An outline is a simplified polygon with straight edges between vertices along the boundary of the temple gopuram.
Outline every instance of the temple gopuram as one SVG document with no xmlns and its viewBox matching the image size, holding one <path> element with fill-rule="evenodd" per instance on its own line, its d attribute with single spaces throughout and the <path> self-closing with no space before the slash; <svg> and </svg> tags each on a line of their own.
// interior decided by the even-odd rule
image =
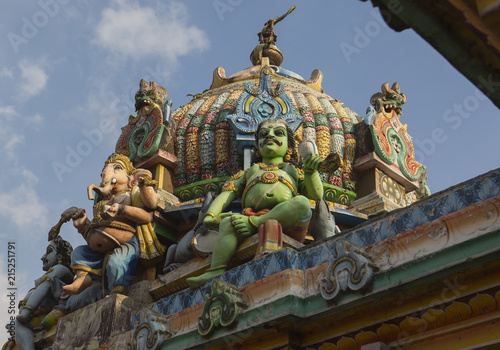
<svg viewBox="0 0 500 350">
<path fill-rule="evenodd" d="M 44 273 L 19 306 L 15 341 L 8 341 L 2 349 L 292 349 L 327 350 L 446 349 L 500 349 L 500 168 L 433 195 L 426 184 L 426 167 L 415 159 L 413 142 L 402 115 L 407 98 L 398 82 L 380 82 L 381 89 L 366 97 L 367 112 L 360 115 L 322 89 L 323 73 L 315 69 L 308 79 L 282 66 L 284 55 L 276 44 L 279 22 L 293 15 L 294 6 L 282 16 L 269 19 L 258 36 L 259 42 L 250 53 L 251 66 L 227 75 L 223 67 L 215 67 L 211 86 L 184 105 L 175 107 L 162 83 L 141 81 L 130 110 L 137 110 L 124 124 L 113 155 L 103 160 L 102 183 L 88 186 L 88 197 L 94 201 L 93 214 L 72 206 L 62 213 L 60 222 L 50 231 L 47 251 L 42 259 Z M 421 19 L 430 12 L 454 10 L 470 19 L 462 26 L 445 16 L 432 22 L 438 27 L 452 23 L 456 28 L 454 43 L 475 43 L 477 68 L 499 74 L 499 1 L 477 1 L 479 10 L 471 11 L 473 1 L 405 2 L 405 9 L 390 23 L 397 31 L 411 26 L 426 39 L 432 38 L 432 25 Z M 58 235 L 62 224 L 70 221 L 88 245 L 73 248 Z M 468 76 L 472 74 L 471 63 L 452 55 L 450 61 Z M 382 11 L 387 10 L 391 1 L 371 0 Z M 433 46 L 444 51 L 443 37 L 434 37 Z"/>
</svg>

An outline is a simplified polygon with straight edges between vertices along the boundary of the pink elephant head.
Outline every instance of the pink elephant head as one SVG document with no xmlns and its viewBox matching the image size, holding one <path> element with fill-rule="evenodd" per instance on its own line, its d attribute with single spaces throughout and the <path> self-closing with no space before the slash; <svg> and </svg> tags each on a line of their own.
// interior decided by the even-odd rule
<svg viewBox="0 0 500 350">
<path fill-rule="evenodd" d="M 119 193 L 135 186 L 145 179 L 151 179 L 152 175 L 151 172 L 145 169 L 135 169 L 132 163 L 128 157 L 124 155 L 113 153 L 106 161 L 101 174 L 102 181 L 100 185 L 91 184 L 88 188 L 88 193 L 89 199 L 93 200 L 94 198 L 92 191 L 94 191 L 103 197 L 108 197 Z"/>
</svg>

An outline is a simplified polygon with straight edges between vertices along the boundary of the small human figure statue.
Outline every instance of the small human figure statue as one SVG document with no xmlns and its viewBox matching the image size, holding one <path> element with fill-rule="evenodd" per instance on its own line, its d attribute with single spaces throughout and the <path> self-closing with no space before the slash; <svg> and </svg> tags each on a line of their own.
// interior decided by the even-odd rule
<svg viewBox="0 0 500 350">
<path fill-rule="evenodd" d="M 323 198 L 323 187 L 317 170 L 322 159 L 319 155 L 312 154 L 303 160 L 303 169 L 298 168 L 298 160 L 293 132 L 286 122 L 280 119 L 272 119 L 261 123 L 256 132 L 256 146 L 259 150 L 255 152 L 252 166 L 244 172 L 242 171 L 235 175 L 223 186 L 221 194 L 214 200 L 204 217 L 204 225 L 208 228 L 215 228 L 219 225 L 219 234 L 213 250 L 211 267 L 202 275 L 195 277 L 188 278 L 187 283 L 193 288 L 199 287 L 209 279 L 225 272 L 228 264 L 242 241 L 258 232 L 258 228 L 266 221 L 272 219 L 276 220 L 281 224 L 283 232 L 298 231 L 305 232 L 312 214 L 309 198 L 317 201 Z M 242 214 L 223 212 L 229 204 L 238 197 L 242 198 Z M 299 191 L 305 195 L 299 195 Z"/>
<path fill-rule="evenodd" d="M 54 240 L 50 241 L 45 253 L 41 258 L 45 274 L 35 281 L 35 287 L 30 290 L 25 297 L 19 304 L 19 314 L 16 318 L 16 335 L 15 339 L 18 346 L 21 350 L 35 349 L 33 331 L 40 327 L 49 328 L 56 324 L 58 318 L 64 315 L 63 311 L 64 305 L 59 309 L 53 309 L 61 304 L 61 298 L 63 294 L 62 286 L 66 283 L 70 283 L 73 279 L 74 275 L 70 267 L 72 247 L 70 243 L 58 236 Z"/>
<path fill-rule="evenodd" d="M 135 275 L 138 265 L 139 257 L 147 259 L 159 256 L 164 252 L 164 247 L 158 242 L 152 226 L 153 218 L 153 211 L 157 205 L 157 197 L 154 187 L 156 181 L 152 180 L 151 172 L 144 169 L 135 169 L 127 156 L 120 154 L 112 154 L 106 162 L 101 174 L 102 182 L 100 186 L 92 185 L 88 187 L 89 199 L 94 199 L 91 191 L 95 191 L 98 195 L 94 208 L 94 217 L 92 221 L 88 219 L 84 209 L 78 209 L 72 217 L 74 226 L 83 236 L 87 244 L 74 249 L 71 266 L 77 276 L 73 283 L 62 287 L 68 295 L 77 295 L 92 285 L 93 280 L 104 280 L 104 287 L 107 293 L 124 293 Z"/>
<path fill-rule="evenodd" d="M 269 19 L 265 24 L 261 32 L 259 34 L 258 32 L 259 40 L 260 44 L 266 44 L 273 45 L 277 42 L 277 37 L 274 31 L 274 25 L 280 22 L 292 12 L 295 10 L 296 6 L 292 6 L 285 14 L 275 19 L 273 18 Z"/>
</svg>

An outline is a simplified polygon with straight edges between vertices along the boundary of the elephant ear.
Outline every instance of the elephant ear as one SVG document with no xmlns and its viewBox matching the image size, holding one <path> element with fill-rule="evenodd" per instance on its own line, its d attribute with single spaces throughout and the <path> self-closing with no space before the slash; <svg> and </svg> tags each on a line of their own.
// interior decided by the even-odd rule
<svg viewBox="0 0 500 350">
<path fill-rule="evenodd" d="M 152 173 L 148 170 L 139 168 L 134 171 L 129 177 L 129 187 L 131 188 L 138 185 L 141 180 L 142 179 L 151 180 L 152 178 Z"/>
<path fill-rule="evenodd" d="M 128 185 L 129 188 L 132 188 L 138 185 L 138 178 L 133 174 L 131 175 L 129 175 L 128 178 L 129 178 Z"/>
</svg>

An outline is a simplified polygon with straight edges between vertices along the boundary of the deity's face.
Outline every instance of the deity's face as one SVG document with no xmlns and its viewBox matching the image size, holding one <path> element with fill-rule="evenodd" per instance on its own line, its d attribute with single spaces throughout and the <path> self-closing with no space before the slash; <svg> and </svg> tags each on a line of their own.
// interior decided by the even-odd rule
<svg viewBox="0 0 500 350">
<path fill-rule="evenodd" d="M 121 161 L 117 161 L 105 165 L 101 174 L 102 179 L 101 188 L 100 186 L 101 193 L 105 196 L 118 192 L 127 188 L 129 180 L 129 176 L 126 169 L 124 165 Z"/>
<path fill-rule="evenodd" d="M 258 132 L 257 139 L 258 137 L 258 144 L 259 150 L 263 158 L 270 158 L 281 157 L 285 156 L 288 148 L 288 138 L 286 126 L 282 123 L 278 121 L 271 121 L 263 122 Z"/>
<path fill-rule="evenodd" d="M 55 244 L 56 243 L 50 242 L 48 246 L 47 247 L 46 253 L 41 257 L 43 264 L 42 268 L 44 271 L 48 271 L 49 269 L 57 264 L 57 248 Z"/>
</svg>

